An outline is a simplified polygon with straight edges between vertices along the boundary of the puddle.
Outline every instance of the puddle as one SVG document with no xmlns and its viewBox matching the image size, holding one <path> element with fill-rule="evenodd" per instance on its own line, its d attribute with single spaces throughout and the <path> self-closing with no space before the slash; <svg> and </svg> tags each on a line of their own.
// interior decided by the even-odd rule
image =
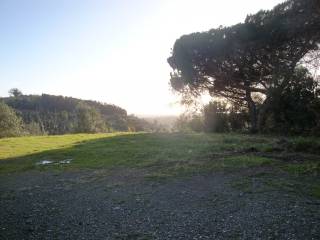
<svg viewBox="0 0 320 240">
<path fill-rule="evenodd" d="M 39 162 L 36 163 L 36 165 L 43 165 L 56 164 L 54 165 L 61 164 L 70 164 L 73 159 L 67 159 L 63 160 L 56 162 L 49 160 L 43 160 Z"/>
<path fill-rule="evenodd" d="M 36 163 L 36 165 L 43 165 L 52 164 L 53 162 L 54 161 L 47 160 L 43 160 L 41 161 Z"/>
<path fill-rule="evenodd" d="M 72 160 L 73 159 L 66 159 L 61 161 L 60 161 L 57 163 L 64 164 L 70 164 Z"/>
</svg>

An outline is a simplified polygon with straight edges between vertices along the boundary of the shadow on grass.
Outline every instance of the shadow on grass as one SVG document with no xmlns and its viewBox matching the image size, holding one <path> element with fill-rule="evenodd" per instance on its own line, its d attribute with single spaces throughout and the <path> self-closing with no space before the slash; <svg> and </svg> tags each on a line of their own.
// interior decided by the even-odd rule
<svg viewBox="0 0 320 240">
<path fill-rule="evenodd" d="M 269 157 L 259 156 L 259 153 L 271 148 L 274 143 L 274 139 L 261 136 L 254 136 L 231 134 L 191 134 L 169 133 L 118 133 L 120 134 L 92 135 L 82 135 L 82 140 L 75 135 L 70 135 L 53 137 L 29 138 L 21 138 L 7 146 L 17 151 L 19 147 L 24 148 L 31 147 L 39 143 L 38 152 L 17 157 L 13 157 L 0 160 L 0 173 L 7 173 L 35 169 L 39 170 L 92 169 L 100 169 L 120 167 L 153 169 L 160 177 L 173 173 L 182 173 L 218 170 L 234 170 L 279 164 L 284 165 L 281 162 Z M 41 143 L 49 143 L 50 147 L 54 147 L 57 149 L 45 150 L 41 151 L 42 146 Z M 44 160 L 53 162 L 53 164 L 43 165 L 38 165 L 37 163 Z M 71 164 L 61 164 L 58 162 L 71 159 Z M 255 151 L 242 151 L 245 149 L 255 149 Z"/>
<path fill-rule="evenodd" d="M 270 160 L 255 156 L 242 150 L 250 147 L 262 151 L 270 146 L 272 139 L 260 136 L 254 136 L 231 134 L 209 134 L 151 133 L 138 133 L 134 134 L 107 135 L 93 139 L 75 142 L 70 142 L 72 135 L 55 137 L 53 141 L 62 141 L 68 138 L 69 146 L 64 148 L 60 142 L 56 144 L 57 149 L 42 151 L 32 154 L 0 160 L 0 172 L 10 172 L 34 169 L 44 170 L 49 169 L 85 169 L 89 168 L 93 169 L 119 167 L 154 167 L 163 174 L 170 170 L 176 172 L 189 172 L 200 171 L 204 169 L 223 169 L 242 168 L 260 165 Z M 67 160 L 72 159 L 71 164 L 49 164 L 48 166 L 38 165 L 36 163 L 45 160 L 56 162 Z M 27 146 L 28 138 L 21 139 L 20 144 L 12 144 L 14 148 Z M 51 139 L 44 137 L 41 141 L 51 141 Z M 234 155 L 248 155 L 240 158 Z M 92 138 L 92 134 L 87 136 Z"/>
<path fill-rule="evenodd" d="M 11 172 L 35 169 L 39 169 L 39 170 L 52 168 L 55 169 L 78 168 L 95 168 L 111 166 L 124 164 L 128 164 L 129 151 L 132 150 L 133 145 L 138 151 L 137 145 L 132 143 L 138 139 L 141 141 L 142 134 L 133 135 L 130 134 L 126 135 L 109 136 L 96 139 L 85 140 L 76 142 L 67 147 L 57 146 L 57 149 L 40 151 L 32 154 L 27 154 L 23 156 L 7 158 L 0 161 L 0 172 Z M 46 160 L 56 163 L 70 158 L 72 160 L 70 164 L 57 164 L 39 165 L 36 163 Z"/>
<path fill-rule="evenodd" d="M 35 153 L 17 157 L 8 158 L 0 160 L 0 173 L 12 172 L 36 169 L 40 170 L 55 169 L 85 169 L 89 168 L 93 169 L 119 167 L 145 167 L 159 164 L 159 162 L 187 161 L 192 158 L 195 158 L 203 149 L 202 141 L 206 141 L 201 134 L 167 134 L 145 133 L 138 133 L 136 134 L 125 134 L 112 136 L 108 136 L 96 139 L 86 140 L 73 143 L 73 145 L 52 150 L 46 150 Z M 57 164 L 39 165 L 37 163 L 44 160 L 51 161 Z M 59 164 L 58 162 L 69 159 L 73 159 L 70 164 Z"/>
</svg>

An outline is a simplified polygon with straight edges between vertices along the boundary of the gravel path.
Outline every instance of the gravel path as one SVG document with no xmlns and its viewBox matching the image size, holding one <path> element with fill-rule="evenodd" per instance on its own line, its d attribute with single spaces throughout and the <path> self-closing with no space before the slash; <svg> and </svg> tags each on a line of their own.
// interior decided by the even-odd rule
<svg viewBox="0 0 320 240">
<path fill-rule="evenodd" d="M 53 172 L 29 172 L 0 176 L 0 212 L 1 216 L 0 229 L 0 239 L 142 239 L 274 239 L 320 239 L 320 201 L 309 197 L 296 195 L 280 191 L 259 191 L 247 193 L 232 187 L 231 183 L 240 179 L 241 175 L 228 173 L 218 173 L 207 175 L 198 175 L 186 178 L 179 178 L 162 181 L 155 181 L 145 180 L 143 172 L 131 170 L 118 170 L 114 172 L 103 171 Z"/>
</svg>

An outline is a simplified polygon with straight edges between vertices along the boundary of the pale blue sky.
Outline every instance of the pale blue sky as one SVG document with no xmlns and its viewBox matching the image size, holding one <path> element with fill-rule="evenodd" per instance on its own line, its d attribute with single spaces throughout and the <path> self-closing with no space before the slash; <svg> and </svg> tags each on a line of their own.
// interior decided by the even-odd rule
<svg viewBox="0 0 320 240">
<path fill-rule="evenodd" d="M 176 103 L 178 99 L 171 91 L 168 84 L 170 69 L 166 61 L 175 40 L 182 35 L 196 31 L 203 31 L 222 25 L 230 25 L 243 21 L 247 13 L 254 13 L 261 9 L 269 9 L 282 0 L 193 0 L 62 0 L 0 0 L 0 96 L 7 96 L 8 89 L 16 87 L 26 94 L 36 94 L 47 93 L 95 100 L 115 104 L 127 109 L 129 113 L 149 115 L 158 115 L 177 114 L 181 109 Z"/>
</svg>

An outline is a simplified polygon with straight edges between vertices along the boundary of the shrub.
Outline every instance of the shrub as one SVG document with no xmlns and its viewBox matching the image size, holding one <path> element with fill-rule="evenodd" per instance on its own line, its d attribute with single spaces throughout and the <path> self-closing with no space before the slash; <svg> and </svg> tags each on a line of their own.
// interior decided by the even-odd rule
<svg viewBox="0 0 320 240">
<path fill-rule="evenodd" d="M 78 120 L 77 127 L 76 131 L 80 133 L 91 133 L 106 132 L 108 128 L 106 122 L 102 117 L 99 111 L 92 107 L 86 104 L 79 104 L 76 111 L 77 113 L 77 118 Z"/>
<path fill-rule="evenodd" d="M 39 123 L 33 121 L 27 124 L 24 124 L 24 128 L 25 134 L 30 135 L 37 136 L 44 135 L 47 133 L 43 131 L 40 126 Z"/>
<path fill-rule="evenodd" d="M 212 101 L 214 102 L 211 102 L 207 105 L 205 105 L 203 110 L 204 116 L 204 128 L 206 132 L 225 132 L 229 131 L 228 114 L 227 106 L 226 103 L 222 102 Z"/>
<path fill-rule="evenodd" d="M 23 123 L 20 117 L 18 117 L 15 111 L 3 102 L 0 102 L 0 137 L 14 137 L 22 135 L 23 131 Z"/>
</svg>

